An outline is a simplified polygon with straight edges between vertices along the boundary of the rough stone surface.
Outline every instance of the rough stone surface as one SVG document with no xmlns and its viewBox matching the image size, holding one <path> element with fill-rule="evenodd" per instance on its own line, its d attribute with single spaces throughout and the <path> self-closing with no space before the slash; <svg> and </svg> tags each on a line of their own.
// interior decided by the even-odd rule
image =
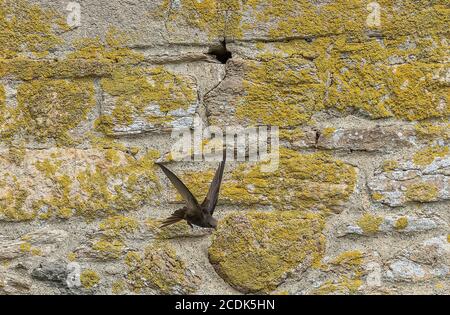
<svg viewBox="0 0 450 315">
<path fill-rule="evenodd" d="M 383 167 L 376 171 L 373 177 L 368 184 L 372 193 L 372 197 L 375 201 L 387 204 L 391 206 L 400 206 L 412 202 L 436 202 L 450 199 L 450 155 L 448 152 L 448 147 L 443 147 L 447 149 L 443 151 L 443 155 L 434 157 L 431 152 L 424 151 L 425 156 L 428 160 L 424 164 L 418 165 L 416 160 L 398 161 L 388 161 L 384 163 Z"/>
<path fill-rule="evenodd" d="M 303 216 L 294 211 L 279 213 L 260 213 L 252 212 L 245 214 L 237 214 L 231 215 L 222 221 L 209 249 L 210 260 L 217 270 L 228 282 L 242 291 L 251 293 L 272 291 L 285 279 L 288 274 L 295 271 L 300 272 L 317 262 L 320 258 L 324 251 L 323 236 L 320 232 L 323 228 L 323 221 L 319 216 L 309 215 Z"/>
<path fill-rule="evenodd" d="M 379 0 L 368 6 L 368 1 L 257 0 L 203 1 L 179 0 L 84 0 L 64 1 L 38 0 L 0 0 L 0 294 L 231 294 L 250 293 L 325 294 L 449 294 L 450 195 L 449 14 L 448 1 Z M 217 210 L 218 230 L 191 228 L 184 223 L 160 229 L 160 221 L 182 205 L 180 198 L 154 162 L 163 161 L 184 179 L 197 198 L 203 199 L 217 163 L 175 162 L 170 150 L 177 140 L 170 132 L 181 127 L 191 128 L 201 123 L 206 127 L 268 126 L 279 126 L 280 160 L 275 172 L 261 172 L 262 162 L 228 160 Z"/>
</svg>

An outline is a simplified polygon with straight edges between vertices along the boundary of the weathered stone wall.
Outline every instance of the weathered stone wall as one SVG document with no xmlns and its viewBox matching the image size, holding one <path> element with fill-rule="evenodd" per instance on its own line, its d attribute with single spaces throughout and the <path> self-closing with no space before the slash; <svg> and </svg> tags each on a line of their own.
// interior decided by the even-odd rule
<svg viewBox="0 0 450 315">
<path fill-rule="evenodd" d="M 371 1 L 293 0 L 152 0 L 92 0 L 62 1 L 0 0 L 0 294 L 64 293 L 87 294 L 173 293 L 404 294 L 413 293 L 444 294 L 450 291 L 450 183 L 449 26 L 450 6 L 446 0 L 387 0 Z M 166 156 L 174 142 L 169 131 L 175 127 L 190 127 L 197 116 L 207 125 L 276 125 L 280 127 L 280 166 L 276 172 L 263 174 L 255 163 L 228 162 L 216 215 L 220 221 L 217 231 L 189 227 L 183 223 L 160 230 L 158 221 L 182 205 L 172 186 L 153 162 Z M 204 194 L 217 164 L 170 162 L 169 167 L 182 176 L 199 199 Z M 208 52 L 219 49 L 223 40 L 233 57 L 223 64 Z"/>
</svg>

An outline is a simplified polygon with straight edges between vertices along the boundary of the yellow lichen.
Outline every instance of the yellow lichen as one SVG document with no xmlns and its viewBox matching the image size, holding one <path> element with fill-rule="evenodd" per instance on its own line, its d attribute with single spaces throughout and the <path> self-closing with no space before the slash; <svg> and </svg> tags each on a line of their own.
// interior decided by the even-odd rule
<svg viewBox="0 0 450 315">
<path fill-rule="evenodd" d="M 319 37 L 311 43 L 300 40 L 277 44 L 279 51 L 260 53 L 257 61 L 245 62 L 243 83 L 245 91 L 244 95 L 233 102 L 236 106 L 236 116 L 239 120 L 255 124 L 277 125 L 283 128 L 295 127 L 309 122 L 314 113 L 327 109 L 336 109 L 345 113 L 352 109 L 374 119 L 390 117 L 411 121 L 447 117 L 450 113 L 448 102 L 449 88 L 435 75 L 442 67 L 441 62 L 446 59 L 442 54 L 445 50 L 445 44 L 437 37 L 419 38 L 413 48 L 402 48 L 407 47 L 409 39 L 405 37 L 386 39 L 382 42 L 372 38 L 362 42 L 354 41 L 342 35 L 335 37 Z M 413 54 L 425 55 L 420 61 L 405 62 Z M 405 61 L 397 65 L 390 65 L 393 56 Z"/>
<path fill-rule="evenodd" d="M 332 280 L 327 280 L 326 282 L 322 284 L 319 288 L 315 289 L 313 293 L 317 295 L 327 295 L 335 292 L 340 288 L 335 284 L 334 284 Z"/>
<path fill-rule="evenodd" d="M 321 133 L 325 138 L 329 138 L 333 135 L 336 130 L 337 129 L 330 127 L 326 127 L 328 128 L 324 128 Z"/>
<path fill-rule="evenodd" d="M 119 258 L 122 254 L 124 246 L 123 242 L 119 240 L 114 240 L 110 241 L 105 239 L 102 239 L 97 241 L 92 245 L 92 249 L 98 252 L 106 259 L 115 259 Z"/>
<path fill-rule="evenodd" d="M 31 250 L 31 254 L 34 256 L 41 256 L 42 254 L 42 250 L 38 248 L 32 248 Z"/>
<path fill-rule="evenodd" d="M 372 196 L 371 194 L 373 200 L 376 201 L 382 201 L 384 199 L 384 195 L 378 192 L 374 192 L 373 194 L 372 192 Z"/>
<path fill-rule="evenodd" d="M 213 241 L 209 250 L 209 259 L 217 271 L 228 283 L 244 292 L 269 292 L 274 290 L 287 274 L 302 264 L 309 267 L 322 258 L 324 247 L 324 238 L 321 232 L 324 226 L 323 218 L 316 214 L 308 214 L 304 215 L 296 211 L 282 211 L 269 213 L 255 212 L 249 212 L 232 214 L 221 220 L 217 231 L 214 235 Z"/>
<path fill-rule="evenodd" d="M 97 285 L 100 281 L 100 277 L 94 270 L 88 269 L 84 269 L 80 275 L 80 280 L 83 287 L 87 289 L 90 289 Z"/>
<path fill-rule="evenodd" d="M 183 260 L 177 256 L 175 251 L 169 244 L 163 243 L 156 243 L 146 247 L 142 255 L 136 252 L 129 252 L 125 259 L 126 263 L 130 268 L 127 277 L 134 291 L 139 291 L 147 287 L 153 288 L 164 294 L 168 294 L 181 291 L 186 294 L 195 292 L 199 282 L 199 278 L 189 273 Z"/>
<path fill-rule="evenodd" d="M 180 222 L 167 226 L 163 228 L 160 228 L 161 220 L 159 220 L 148 218 L 145 223 L 149 230 L 156 234 L 157 239 L 168 239 L 180 237 L 186 237 L 192 235 L 192 230 L 186 222 Z"/>
<path fill-rule="evenodd" d="M 5 218 L 12 221 L 22 221 L 31 220 L 35 218 L 37 214 L 37 211 L 33 209 L 27 209 L 26 204 L 27 199 L 29 195 L 29 191 L 23 187 L 17 179 L 18 178 L 13 177 L 11 185 L 7 189 L 4 194 L 0 199 L 0 214 Z"/>
<path fill-rule="evenodd" d="M 61 162 L 57 162 L 55 165 L 50 159 L 46 159 L 42 161 L 37 161 L 35 164 L 36 169 L 42 172 L 48 177 L 50 178 L 55 175 L 57 171 L 61 165 Z"/>
<path fill-rule="evenodd" d="M 4 220 L 16 221 L 31 220 L 37 217 L 41 219 L 49 219 L 55 217 L 66 219 L 75 216 L 83 216 L 90 220 L 100 216 L 115 216 L 121 212 L 134 210 L 147 203 L 159 188 L 158 179 L 154 171 L 154 160 L 160 153 L 152 150 L 141 156 L 135 157 L 122 151 L 117 151 L 118 160 L 111 161 L 106 158 L 108 150 L 92 149 L 88 150 L 68 149 L 53 149 L 40 154 L 33 153 L 27 150 L 25 161 L 31 161 L 38 171 L 34 177 L 16 176 L 3 172 L 3 177 L 0 183 L 0 215 Z M 124 228 L 123 232 L 127 233 L 138 225 L 134 220 L 117 217 L 103 223 L 104 234 L 108 236 L 115 236 L 116 232 L 115 228 Z M 35 187 L 45 179 L 47 189 L 44 194 L 36 194 Z M 76 163 L 80 163 L 79 158 L 84 162 L 78 167 L 72 167 Z"/>
<path fill-rule="evenodd" d="M 262 61 L 248 64 L 243 84 L 246 91 L 245 97 L 241 100 L 239 105 L 236 110 L 236 116 L 241 120 L 256 124 L 276 125 L 282 128 L 293 127 L 300 125 L 308 121 L 313 113 L 321 109 L 322 105 L 317 100 L 321 98 L 324 90 L 309 61 L 296 55 L 289 57 L 278 55 L 264 55 L 261 57 Z"/>
<path fill-rule="evenodd" d="M 49 138 L 55 139 L 61 143 L 67 143 L 70 139 L 68 131 L 78 126 L 81 121 L 85 119 L 87 115 L 94 105 L 93 88 L 93 83 L 82 80 L 75 81 L 61 80 L 37 80 L 30 83 L 24 83 L 20 85 L 17 92 L 18 106 L 16 110 L 16 120 L 18 125 L 28 134 L 33 136 L 38 140 L 43 140 Z"/>
<path fill-rule="evenodd" d="M 120 237 L 126 234 L 132 233 L 138 229 L 139 224 L 137 220 L 133 218 L 131 218 L 124 216 L 119 215 L 117 216 L 113 216 L 109 217 L 101 222 L 99 226 L 100 230 L 106 235 L 112 237 Z"/>
<path fill-rule="evenodd" d="M 30 252 L 31 250 L 31 244 L 27 242 L 23 242 L 25 243 L 21 243 L 20 246 L 20 251 L 23 252 Z"/>
<path fill-rule="evenodd" d="M 373 215 L 369 213 L 365 213 L 364 215 L 357 220 L 357 225 L 362 229 L 364 233 L 369 234 L 373 234 L 379 231 L 379 228 L 384 219 L 381 217 Z"/>
<path fill-rule="evenodd" d="M 6 94 L 4 86 L 0 84 L 0 112 L 3 113 L 7 113 L 6 98 Z M 4 123 L 5 119 L 6 118 L 4 114 L 0 116 L 0 125 L 1 127 Z M 1 128 L 0 130 L 1 132 Z"/>
<path fill-rule="evenodd" d="M 299 128 L 294 128 L 296 129 L 285 129 L 279 130 L 279 135 L 280 139 L 290 141 L 288 142 L 293 142 L 298 141 L 304 138 L 305 136 L 305 132 Z"/>
<path fill-rule="evenodd" d="M 213 0 L 196 1 L 190 0 L 181 0 L 178 6 L 174 7 L 172 2 L 168 0 L 164 0 L 162 4 L 158 7 L 157 16 L 165 15 L 168 11 L 168 21 L 166 25 L 169 31 L 173 32 L 178 28 L 181 23 L 185 23 L 191 27 L 207 32 L 207 35 L 211 38 L 240 38 L 242 35 L 241 24 L 243 4 L 240 0 L 227 0 L 229 1 Z"/>
<path fill-rule="evenodd" d="M 3 85 L 0 85 L 0 108 L 2 111 L 3 112 L 6 107 L 6 96 L 5 89 Z M 0 119 L 4 119 L 2 116 Z"/>
<path fill-rule="evenodd" d="M 415 125 L 415 129 L 417 134 L 419 138 L 428 140 L 432 140 L 441 139 L 446 140 L 450 138 L 450 124 L 444 125 L 440 125 L 434 124 L 427 122 L 423 122 Z"/>
<path fill-rule="evenodd" d="M 144 58 L 142 54 L 132 50 L 124 45 L 127 41 L 126 36 L 112 28 L 108 30 L 103 40 L 98 37 L 92 38 L 83 38 L 77 39 L 73 44 L 75 50 L 62 58 L 46 59 L 36 59 L 25 56 L 20 56 L 10 59 L 4 59 L 0 58 L 0 77 L 10 75 L 18 79 L 26 81 L 36 79 L 84 78 L 91 76 L 104 76 L 109 75 L 116 69 L 138 65 Z"/>
<path fill-rule="evenodd" d="M 443 158 L 447 156 L 449 154 L 450 150 L 448 146 L 443 146 L 435 145 L 437 146 L 428 147 L 415 153 L 413 157 L 413 160 L 416 165 L 422 166 L 426 166 L 432 163 L 437 158 Z"/>
<path fill-rule="evenodd" d="M 330 262 L 330 268 L 333 272 L 332 277 L 336 274 L 337 278 L 327 280 L 318 288 L 313 291 L 313 293 L 321 295 L 334 293 L 339 294 L 345 293 L 349 294 L 353 294 L 357 293 L 358 289 L 362 286 L 363 282 L 361 278 L 364 272 L 363 262 L 364 260 L 364 254 L 358 250 L 354 250 L 341 253 Z"/>
<path fill-rule="evenodd" d="M 362 280 L 358 278 L 354 279 L 355 278 L 350 278 L 346 276 L 342 276 L 336 281 L 329 280 L 322 285 L 314 291 L 314 294 L 321 295 L 325 295 L 333 293 L 337 293 L 341 294 L 344 293 L 355 294 L 358 290 L 363 284 Z"/>
<path fill-rule="evenodd" d="M 105 78 L 101 80 L 101 85 L 104 91 L 115 98 L 115 105 L 110 117 L 103 117 L 97 124 L 97 128 L 108 131 L 110 124 L 116 124 L 122 126 L 126 126 L 131 125 L 135 117 L 143 115 L 146 108 L 150 105 L 158 105 L 160 110 L 165 116 L 157 116 L 147 115 L 146 117 L 149 122 L 155 118 L 164 118 L 162 122 L 171 121 L 170 116 L 168 112 L 178 109 L 186 109 L 194 103 L 196 98 L 192 80 L 187 77 L 180 76 L 166 70 L 162 67 L 154 68 L 135 68 L 119 69 L 113 72 L 111 78 Z M 100 124 L 106 124 L 103 128 Z"/>
<path fill-rule="evenodd" d="M 249 29 L 262 23 L 266 25 L 268 35 L 272 38 L 283 38 L 295 36 L 304 37 L 310 37 L 343 34 L 355 38 L 363 38 L 370 29 L 381 33 L 383 37 L 390 38 L 403 35 L 423 35 L 443 33 L 447 30 L 446 26 L 448 9 L 442 0 L 432 4 L 425 2 L 419 2 L 411 0 L 402 1 L 400 10 L 397 1 L 385 0 L 376 1 L 382 9 L 380 25 L 365 23 L 370 13 L 367 6 L 368 2 L 359 0 L 331 2 L 317 4 L 307 0 L 271 0 L 267 1 L 257 0 L 251 0 L 246 3 L 249 7 L 257 9 L 256 14 L 257 23 L 248 24 Z"/>
<path fill-rule="evenodd" d="M 426 202 L 436 201 L 439 195 L 439 188 L 434 185 L 435 184 L 429 183 L 416 183 L 408 186 L 405 195 L 406 197 L 409 201 Z"/>
<path fill-rule="evenodd" d="M 393 171 L 398 168 L 399 164 L 397 161 L 393 160 L 386 160 L 388 161 L 384 161 L 383 164 L 382 168 L 384 172 L 389 172 Z"/>
<path fill-rule="evenodd" d="M 346 267 L 350 267 L 359 266 L 361 265 L 363 261 L 364 255 L 362 252 L 355 250 L 356 251 L 352 251 L 344 252 L 342 253 L 331 261 L 331 264 L 336 265 L 338 265 Z"/>
<path fill-rule="evenodd" d="M 262 173 L 260 167 L 263 162 L 254 165 L 242 164 L 232 171 L 229 178 L 225 178 L 221 190 L 221 201 L 247 205 L 260 204 L 272 205 L 275 209 L 286 210 L 320 210 L 325 212 L 336 209 L 346 201 L 354 190 L 356 179 L 356 169 L 341 161 L 333 159 L 330 155 L 323 153 L 301 154 L 289 149 L 280 148 L 280 163 L 278 169 L 273 173 Z M 202 173 L 195 172 L 195 174 L 187 173 L 182 177 L 195 196 L 200 200 L 205 196 L 210 182 L 213 176 L 213 170 Z"/>
<path fill-rule="evenodd" d="M 406 217 L 402 217 L 397 219 L 394 226 L 396 230 L 404 230 L 408 225 L 408 218 Z"/>
<path fill-rule="evenodd" d="M 75 215 L 80 215 L 92 219 L 99 215 L 116 215 L 120 211 L 128 211 L 137 208 L 149 200 L 158 187 L 158 180 L 154 172 L 154 158 L 160 154 L 155 151 L 150 151 L 137 159 L 120 151 L 120 161 L 111 162 L 103 156 L 104 160 L 102 159 L 87 167 L 77 169 L 77 173 L 67 173 L 63 165 L 60 169 L 62 176 L 52 176 L 51 178 L 54 184 L 54 188 L 51 196 L 33 202 L 34 211 L 45 208 L 45 216 L 55 215 L 65 218 Z M 116 228 L 123 228 L 122 232 L 129 232 L 138 225 L 133 219 L 127 219 L 119 217 L 114 217 L 102 223 L 101 227 L 107 235 L 112 236 L 116 233 L 120 233 Z M 57 163 L 56 159 L 53 164 Z"/>
<path fill-rule="evenodd" d="M 120 280 L 116 281 L 112 284 L 111 292 L 114 294 L 121 294 L 125 289 L 126 285 L 124 281 Z"/>
<path fill-rule="evenodd" d="M 9 146 L 8 151 L 8 159 L 13 163 L 17 165 L 21 165 L 24 160 L 25 155 L 26 153 L 26 149 L 24 145 L 24 143 L 22 143 L 18 145 L 13 145 Z"/>
<path fill-rule="evenodd" d="M 40 57 L 46 54 L 48 50 L 53 48 L 62 43 L 61 39 L 55 33 L 55 29 L 60 31 L 67 30 L 64 20 L 51 10 L 44 10 L 39 6 L 24 0 L 0 0 L 0 38 L 1 42 L 0 49 L 0 59 L 5 58 L 5 59 L 15 57 L 22 52 L 31 52 L 36 56 Z"/>
<path fill-rule="evenodd" d="M 67 259 L 72 262 L 77 260 L 77 254 L 73 252 L 71 252 L 67 254 Z"/>
</svg>

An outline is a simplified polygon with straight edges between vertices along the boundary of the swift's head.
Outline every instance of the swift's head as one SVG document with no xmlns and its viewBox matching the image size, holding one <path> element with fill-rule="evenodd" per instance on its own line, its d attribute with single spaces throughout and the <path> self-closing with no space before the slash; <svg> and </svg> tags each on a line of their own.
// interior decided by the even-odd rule
<svg viewBox="0 0 450 315">
<path fill-rule="evenodd" d="M 218 221 L 214 218 L 211 216 L 209 216 L 206 223 L 207 223 L 207 224 L 209 228 L 213 228 L 216 229 L 217 227 Z"/>
</svg>

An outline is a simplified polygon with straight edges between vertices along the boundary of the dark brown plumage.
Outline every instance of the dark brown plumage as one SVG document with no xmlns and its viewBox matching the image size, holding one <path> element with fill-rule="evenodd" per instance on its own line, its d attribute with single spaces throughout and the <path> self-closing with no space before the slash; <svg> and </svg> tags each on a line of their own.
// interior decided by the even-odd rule
<svg viewBox="0 0 450 315">
<path fill-rule="evenodd" d="M 217 220 L 212 217 L 217 203 L 226 159 L 224 154 L 223 160 L 220 164 L 210 185 L 208 193 L 201 205 L 184 184 L 176 175 L 163 165 L 158 163 L 157 164 L 162 170 L 180 194 L 187 206 L 177 210 L 169 217 L 163 221 L 161 227 L 173 224 L 182 220 L 186 220 L 190 226 L 195 225 L 207 228 L 216 228 L 217 224 Z"/>
</svg>

